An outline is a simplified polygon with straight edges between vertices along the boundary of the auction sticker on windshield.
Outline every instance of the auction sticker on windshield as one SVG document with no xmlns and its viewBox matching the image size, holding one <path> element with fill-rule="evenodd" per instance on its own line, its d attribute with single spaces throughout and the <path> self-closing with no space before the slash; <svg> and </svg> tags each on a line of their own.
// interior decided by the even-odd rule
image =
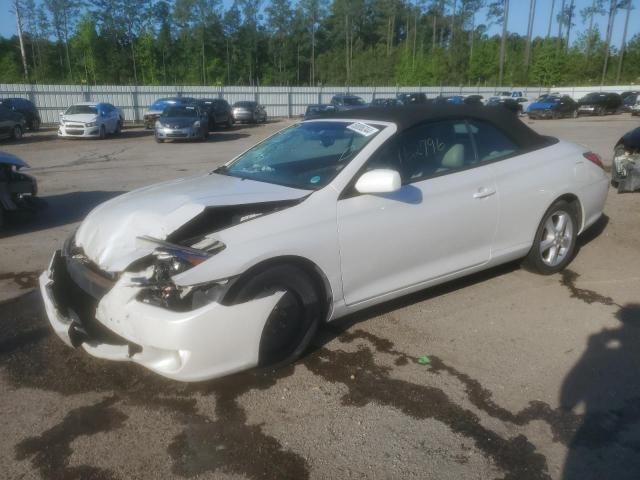
<svg viewBox="0 0 640 480">
<path fill-rule="evenodd" d="M 378 132 L 378 129 L 364 123 L 360 122 L 356 122 L 347 126 L 347 128 L 366 137 L 370 136 Z"/>
</svg>

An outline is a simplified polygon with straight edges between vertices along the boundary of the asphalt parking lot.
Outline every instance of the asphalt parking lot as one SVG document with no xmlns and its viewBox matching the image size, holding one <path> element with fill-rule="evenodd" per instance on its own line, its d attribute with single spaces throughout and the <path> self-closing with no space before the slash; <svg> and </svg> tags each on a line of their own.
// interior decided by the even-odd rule
<svg viewBox="0 0 640 480">
<path fill-rule="evenodd" d="M 172 178 L 206 172 L 290 122 L 278 121 L 214 132 L 206 143 L 155 144 L 149 131 L 128 128 L 121 137 L 98 141 L 57 140 L 54 130 L 27 136 L 22 143 L 1 143 L 0 148 L 27 160 L 39 182 L 42 207 L 36 218 L 11 227 L 0 238 L 0 475 L 8 479 L 156 479 L 160 478 L 275 479 L 411 478 L 420 479 L 640 479 L 640 194 L 619 194 L 611 188 L 603 219 L 579 239 L 579 254 L 564 273 L 543 278 L 510 264 L 379 306 L 323 328 L 311 349 L 299 362 L 284 369 L 252 371 L 201 384 L 182 384 L 164 380 L 134 365 L 106 362 L 67 348 L 50 332 L 35 288 L 37 276 L 46 266 L 51 254 L 93 206 L 124 191 Z M 537 131 L 585 144 L 601 155 L 610 167 L 613 145 L 621 135 L 640 124 L 638 118 L 620 116 L 527 122 Z M 423 355 L 430 357 L 427 366 L 417 361 Z"/>
</svg>

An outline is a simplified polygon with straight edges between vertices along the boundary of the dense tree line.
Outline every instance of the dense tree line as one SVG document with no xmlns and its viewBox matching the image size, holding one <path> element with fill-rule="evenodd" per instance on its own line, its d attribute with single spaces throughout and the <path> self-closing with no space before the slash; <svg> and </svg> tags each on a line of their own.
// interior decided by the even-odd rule
<svg viewBox="0 0 640 480">
<path fill-rule="evenodd" d="M 627 26 L 633 0 L 583 0 L 581 10 L 574 0 L 553 0 L 552 12 L 536 12 L 536 0 L 296 0 L 237 0 L 225 11 L 220 0 L 87 0 L 11 0 L 20 33 L 9 39 L 0 38 L 0 82 L 115 84 L 270 85 L 472 85 L 484 84 L 539 85 L 632 83 L 640 81 L 640 34 L 627 41 Z M 528 29 L 523 34 L 506 31 L 510 2 L 513 15 L 528 15 Z M 622 49 L 610 45 L 615 15 L 626 16 Z M 532 38 L 533 20 L 539 16 L 549 17 L 547 36 Z M 607 21 L 606 32 L 599 32 L 595 25 L 600 17 Z M 501 26 L 501 34 L 487 34 L 492 25 Z"/>
</svg>

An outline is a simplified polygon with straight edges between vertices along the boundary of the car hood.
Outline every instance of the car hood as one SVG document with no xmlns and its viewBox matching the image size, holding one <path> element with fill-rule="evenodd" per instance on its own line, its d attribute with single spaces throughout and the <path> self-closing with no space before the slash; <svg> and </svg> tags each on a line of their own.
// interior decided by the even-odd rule
<svg viewBox="0 0 640 480">
<path fill-rule="evenodd" d="M 7 152 L 0 151 L 0 164 L 7 164 L 15 166 L 16 170 L 19 170 L 23 168 L 29 168 L 28 164 L 16 156 Z"/>
<path fill-rule="evenodd" d="M 93 114 L 74 114 L 68 115 L 66 114 L 62 116 L 63 120 L 67 121 L 84 123 L 88 123 L 97 121 L 97 115 Z"/>
<path fill-rule="evenodd" d="M 198 117 L 160 117 L 158 120 L 163 124 L 179 125 L 181 127 L 190 127 L 195 122 L 201 119 Z"/>
<path fill-rule="evenodd" d="M 111 272 L 121 272 L 133 261 L 151 253 L 155 246 L 137 240 L 139 236 L 149 236 L 162 240 L 199 214 L 207 207 L 241 205 L 299 199 L 309 194 L 309 191 L 212 173 L 207 175 L 176 180 L 143 188 L 121 195 L 102 204 L 89 213 L 76 232 L 75 245 L 83 248 L 85 255 L 102 269 Z"/>
<path fill-rule="evenodd" d="M 529 105 L 529 110 L 549 109 L 553 109 L 557 107 L 558 103 L 546 102 L 534 102 Z"/>
</svg>

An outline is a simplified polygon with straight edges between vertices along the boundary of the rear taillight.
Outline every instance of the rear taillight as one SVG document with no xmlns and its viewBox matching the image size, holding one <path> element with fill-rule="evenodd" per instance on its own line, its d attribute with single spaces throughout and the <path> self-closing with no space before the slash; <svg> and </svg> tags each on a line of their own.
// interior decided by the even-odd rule
<svg viewBox="0 0 640 480">
<path fill-rule="evenodd" d="M 596 153 L 592 152 L 587 152 L 582 155 L 587 159 L 599 167 L 603 169 L 604 169 L 604 165 L 603 165 L 601 157 Z"/>
</svg>

